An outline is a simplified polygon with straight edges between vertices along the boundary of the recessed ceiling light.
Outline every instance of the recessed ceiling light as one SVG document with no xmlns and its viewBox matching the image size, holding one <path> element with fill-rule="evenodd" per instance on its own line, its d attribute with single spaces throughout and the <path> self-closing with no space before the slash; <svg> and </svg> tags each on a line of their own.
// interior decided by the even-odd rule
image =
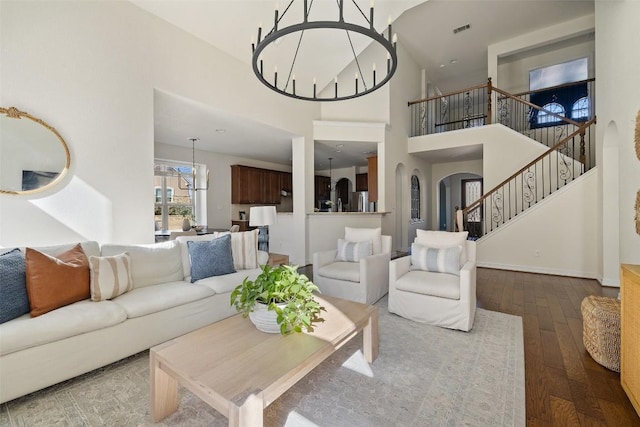
<svg viewBox="0 0 640 427">
<path fill-rule="evenodd" d="M 443 68 L 447 65 L 444 64 L 440 64 L 440 68 Z"/>
<path fill-rule="evenodd" d="M 215 128 L 215 132 L 220 133 L 225 133 L 226 131 L 226 129 L 220 128 L 216 129 Z"/>
<path fill-rule="evenodd" d="M 450 63 L 453 64 L 457 63 L 457 59 L 454 59 L 450 60 Z"/>
<path fill-rule="evenodd" d="M 335 150 L 335 152 L 339 153 L 343 151 L 341 150 L 337 149 L 339 150 Z"/>
<path fill-rule="evenodd" d="M 341 148 L 344 147 L 344 144 L 337 144 L 336 146 L 337 148 Z"/>
</svg>

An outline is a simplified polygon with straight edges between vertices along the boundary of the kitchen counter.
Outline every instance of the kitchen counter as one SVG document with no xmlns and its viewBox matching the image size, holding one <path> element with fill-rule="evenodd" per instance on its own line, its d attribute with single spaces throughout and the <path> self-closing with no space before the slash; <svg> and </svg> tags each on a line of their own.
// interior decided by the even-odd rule
<svg viewBox="0 0 640 427">
<path fill-rule="evenodd" d="M 316 215 L 329 216 L 333 215 L 337 216 L 348 215 L 383 215 L 391 213 L 392 212 L 388 212 L 384 211 L 386 212 L 308 212 L 307 215 Z"/>
</svg>

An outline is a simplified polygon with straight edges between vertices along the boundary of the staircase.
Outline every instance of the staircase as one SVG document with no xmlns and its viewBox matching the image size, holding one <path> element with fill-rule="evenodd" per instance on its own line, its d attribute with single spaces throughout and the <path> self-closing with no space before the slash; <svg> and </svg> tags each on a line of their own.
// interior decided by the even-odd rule
<svg viewBox="0 0 640 427">
<path fill-rule="evenodd" d="M 409 103 L 412 121 L 412 136 L 425 135 L 495 123 L 500 123 L 548 147 L 547 151 L 523 165 L 514 165 L 514 173 L 495 187 L 485 192 L 481 198 L 463 209 L 464 224 L 471 238 L 478 239 L 487 235 L 595 167 L 595 117 L 592 110 L 579 119 L 571 119 L 531 102 L 537 92 L 529 92 L 515 95 L 492 86 L 490 78 L 486 84 L 451 93 Z M 594 83 L 592 79 L 587 81 L 545 89 L 545 96 L 556 90 L 560 93 L 573 85 L 580 85 L 586 88 L 588 105 L 593 105 Z"/>
</svg>

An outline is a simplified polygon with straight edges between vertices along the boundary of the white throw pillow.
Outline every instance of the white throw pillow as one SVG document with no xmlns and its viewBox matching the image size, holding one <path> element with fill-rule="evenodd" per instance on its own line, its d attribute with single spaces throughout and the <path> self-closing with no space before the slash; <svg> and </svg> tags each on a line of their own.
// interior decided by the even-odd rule
<svg viewBox="0 0 640 427">
<path fill-rule="evenodd" d="M 418 229 L 414 243 L 434 248 L 445 248 L 461 246 L 460 257 L 460 268 L 467 262 L 466 243 L 468 231 L 460 232 L 450 232 L 442 231 L 424 230 Z"/>
<path fill-rule="evenodd" d="M 372 245 L 370 240 L 359 242 L 352 242 L 341 239 L 338 239 L 337 251 L 336 256 L 336 261 L 357 262 L 366 257 L 372 255 Z"/>
<path fill-rule="evenodd" d="M 101 301 L 111 299 L 133 289 L 133 283 L 131 275 L 131 259 L 128 253 L 126 252 L 118 255 L 102 257 L 94 256 L 89 256 L 91 301 Z"/>
<path fill-rule="evenodd" d="M 257 229 L 251 231 L 230 233 L 226 232 L 222 233 L 215 233 L 220 236 L 227 234 L 231 234 L 232 255 L 233 257 L 234 267 L 236 271 L 241 270 L 258 268 L 258 234 L 259 230 Z"/>
<path fill-rule="evenodd" d="M 454 246 L 447 248 L 434 248 L 413 243 L 411 249 L 411 259 L 412 269 L 417 269 L 427 271 L 453 274 L 459 276 L 460 274 L 460 267 L 459 262 L 461 246 Z"/>
<path fill-rule="evenodd" d="M 345 227 L 345 241 L 353 242 L 372 241 L 372 254 L 378 254 L 382 253 L 381 228 L 363 228 Z"/>
</svg>

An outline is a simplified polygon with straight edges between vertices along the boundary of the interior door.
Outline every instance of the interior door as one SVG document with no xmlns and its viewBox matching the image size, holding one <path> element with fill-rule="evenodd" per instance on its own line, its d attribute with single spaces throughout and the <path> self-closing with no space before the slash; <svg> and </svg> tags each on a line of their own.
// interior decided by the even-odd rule
<svg viewBox="0 0 640 427">
<path fill-rule="evenodd" d="M 476 179 L 467 179 L 461 180 L 462 209 L 463 209 L 472 204 L 483 196 L 483 178 L 478 178 Z M 481 237 L 482 223 L 482 211 L 481 206 L 469 212 L 467 216 L 467 227 L 470 236 L 478 238 Z"/>
</svg>

